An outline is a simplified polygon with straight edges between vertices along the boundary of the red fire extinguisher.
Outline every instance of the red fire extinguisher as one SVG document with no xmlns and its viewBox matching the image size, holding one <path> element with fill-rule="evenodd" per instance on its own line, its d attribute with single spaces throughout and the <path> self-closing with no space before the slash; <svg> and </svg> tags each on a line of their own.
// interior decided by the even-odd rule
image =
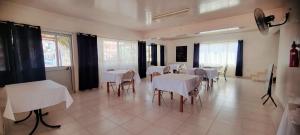
<svg viewBox="0 0 300 135">
<path fill-rule="evenodd" d="M 292 45 L 292 49 L 290 51 L 290 60 L 289 67 L 299 67 L 299 54 L 297 48 L 296 50 L 297 44 L 296 46 L 295 40 Z"/>
</svg>

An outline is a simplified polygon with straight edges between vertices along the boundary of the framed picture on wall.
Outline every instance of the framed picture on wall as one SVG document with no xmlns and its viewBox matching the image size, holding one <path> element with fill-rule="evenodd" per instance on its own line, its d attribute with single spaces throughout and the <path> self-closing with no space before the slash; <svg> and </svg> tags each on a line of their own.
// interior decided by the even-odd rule
<svg viewBox="0 0 300 135">
<path fill-rule="evenodd" d="M 177 46 L 176 49 L 176 62 L 187 62 L 187 46 Z"/>
</svg>

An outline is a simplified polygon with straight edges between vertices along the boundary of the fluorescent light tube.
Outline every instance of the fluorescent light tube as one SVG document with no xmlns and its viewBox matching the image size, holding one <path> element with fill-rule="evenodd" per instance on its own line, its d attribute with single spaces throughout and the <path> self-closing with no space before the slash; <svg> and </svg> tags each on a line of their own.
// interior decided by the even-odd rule
<svg viewBox="0 0 300 135">
<path fill-rule="evenodd" d="M 213 30 L 200 32 L 199 34 L 205 34 L 216 33 L 230 31 L 238 30 L 241 28 L 237 27 L 231 27 L 233 28 L 228 28 Z"/>
</svg>

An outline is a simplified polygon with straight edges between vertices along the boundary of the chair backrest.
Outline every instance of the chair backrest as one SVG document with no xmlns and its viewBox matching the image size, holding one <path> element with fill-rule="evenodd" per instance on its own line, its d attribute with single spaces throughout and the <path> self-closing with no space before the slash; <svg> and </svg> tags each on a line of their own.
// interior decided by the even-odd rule
<svg viewBox="0 0 300 135">
<path fill-rule="evenodd" d="M 152 72 L 152 76 L 154 79 L 154 77 L 162 75 L 158 72 L 154 72 L 153 74 Z"/>
<path fill-rule="evenodd" d="M 198 88 L 199 87 L 202 80 L 201 79 L 200 77 L 199 79 L 196 83 L 195 87 Z"/>
<path fill-rule="evenodd" d="M 170 73 L 170 66 L 166 66 L 165 68 L 164 66 L 163 73 L 165 74 Z"/>
<path fill-rule="evenodd" d="M 135 72 L 132 70 L 127 71 L 124 75 L 123 73 L 122 80 L 123 81 L 132 81 L 134 78 Z"/>
<path fill-rule="evenodd" d="M 201 69 L 195 69 L 194 73 L 195 71 L 195 75 L 198 75 L 202 81 L 204 78 L 207 78 L 207 74 L 205 70 Z"/>
<path fill-rule="evenodd" d="M 186 65 L 183 64 L 179 65 L 178 69 L 179 71 L 184 69 L 186 67 L 184 66 Z"/>
<path fill-rule="evenodd" d="M 228 65 L 226 65 L 224 69 L 224 73 L 222 74 L 226 75 L 228 67 Z"/>
</svg>

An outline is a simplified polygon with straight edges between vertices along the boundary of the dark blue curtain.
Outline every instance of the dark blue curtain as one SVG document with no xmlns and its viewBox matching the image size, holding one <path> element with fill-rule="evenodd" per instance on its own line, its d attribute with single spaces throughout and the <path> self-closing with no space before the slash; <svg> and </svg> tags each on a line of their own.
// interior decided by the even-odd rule
<svg viewBox="0 0 300 135">
<path fill-rule="evenodd" d="M 11 31 L 12 23 L 6 22 L 0 22 L 0 87 L 2 87 L 6 84 L 12 83 L 12 79 L 9 73 L 11 71 L 10 67 L 10 61 L 13 62 L 14 60 L 10 58 L 15 55 L 11 55 L 14 53 L 10 53 L 8 52 L 12 52 L 12 36 Z"/>
<path fill-rule="evenodd" d="M 151 65 L 157 66 L 157 44 L 152 43 L 151 46 Z"/>
<path fill-rule="evenodd" d="M 1 80 L 2 85 L 16 83 L 21 83 L 26 82 L 46 80 L 44 59 L 42 41 L 41 34 L 41 30 L 39 26 L 33 26 L 24 24 L 20 24 L 9 22 L 2 22 L 0 25 L 1 29 L 0 36 L 0 43 L 2 48 L 2 52 L 5 58 L 2 57 L 2 61 L 4 61 L 5 65 L 1 72 L 1 78 L 5 75 L 5 80 Z"/>
<path fill-rule="evenodd" d="M 161 66 L 165 66 L 165 58 L 164 51 L 164 47 L 162 44 L 160 47 L 160 64 Z"/>
<path fill-rule="evenodd" d="M 78 53 L 79 65 L 79 90 L 83 91 L 84 90 L 95 88 L 98 88 L 99 83 L 98 64 L 97 42 L 97 36 L 88 34 L 78 33 L 77 36 Z"/>
<path fill-rule="evenodd" d="M 237 57 L 236 68 L 235 75 L 241 77 L 243 76 L 243 40 L 239 40 L 238 42 Z"/>
<path fill-rule="evenodd" d="M 193 67 L 199 67 L 199 51 L 200 47 L 199 43 L 195 43 L 194 46 L 194 52 L 193 63 Z"/>
<path fill-rule="evenodd" d="M 138 68 L 139 74 L 141 78 L 145 78 L 146 76 L 146 68 L 147 64 L 146 59 L 146 42 L 144 41 L 138 41 Z"/>
</svg>

